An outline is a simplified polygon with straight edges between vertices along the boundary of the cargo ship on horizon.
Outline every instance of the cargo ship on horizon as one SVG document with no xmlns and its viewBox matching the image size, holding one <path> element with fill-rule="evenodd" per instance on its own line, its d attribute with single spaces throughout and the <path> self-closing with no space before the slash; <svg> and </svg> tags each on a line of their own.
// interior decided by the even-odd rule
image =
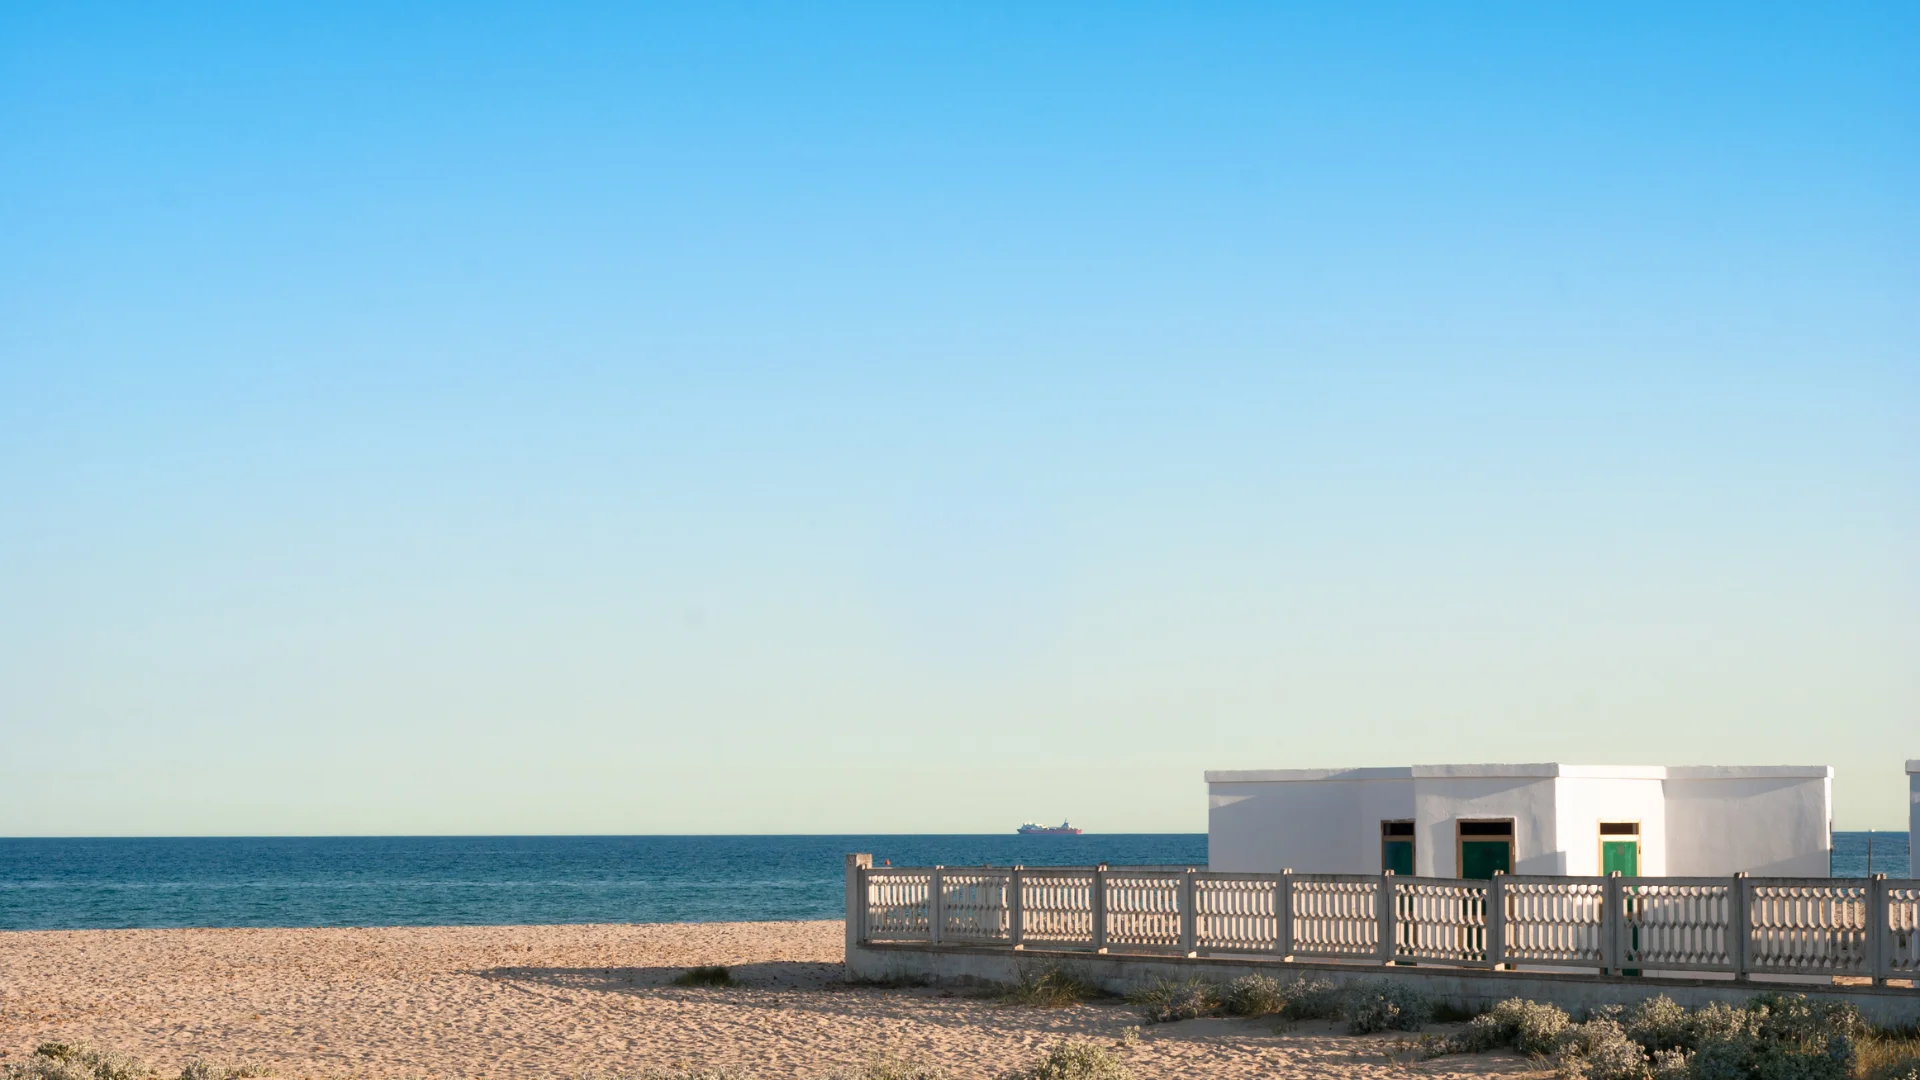
<svg viewBox="0 0 1920 1080">
<path fill-rule="evenodd" d="M 1030 822 L 1022 824 L 1016 832 L 1021 835 L 1081 835 L 1083 830 L 1064 821 L 1059 826 L 1046 826 Z"/>
</svg>

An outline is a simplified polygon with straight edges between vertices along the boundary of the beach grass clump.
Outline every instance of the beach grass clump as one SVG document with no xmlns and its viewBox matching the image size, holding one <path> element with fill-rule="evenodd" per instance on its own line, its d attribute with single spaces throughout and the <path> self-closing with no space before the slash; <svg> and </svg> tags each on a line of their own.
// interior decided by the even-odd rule
<svg viewBox="0 0 1920 1080">
<path fill-rule="evenodd" d="M 1570 1015 L 1553 1005 L 1512 998 L 1500 1002 L 1487 1012 L 1475 1017 L 1442 1048 L 1441 1053 L 1484 1052 L 1501 1048 L 1511 1048 L 1530 1056 L 1546 1056 L 1556 1052 L 1563 1036 L 1572 1025 Z"/>
<path fill-rule="evenodd" d="M 1030 1068 L 1009 1073 L 1002 1080 L 1131 1080 L 1131 1075 L 1117 1050 L 1090 1041 L 1075 1039 L 1060 1043 L 1046 1051 L 1038 1062 Z"/>
<path fill-rule="evenodd" d="M 1651 1062 L 1647 1050 L 1629 1038 L 1619 1021 L 1611 1016 L 1604 1015 L 1568 1027 L 1562 1034 L 1554 1055 L 1555 1073 L 1563 1080 L 1646 1080 Z"/>
<path fill-rule="evenodd" d="M 1442 1046 L 1440 1053 L 1477 1052 L 1507 1046 L 1550 1064 L 1564 1080 L 1920 1080 L 1920 1040 L 1907 1033 L 1875 1032 L 1850 1003 L 1817 1001 L 1798 994 L 1774 992 L 1758 995 L 1739 1007 L 1716 1002 L 1690 1011 L 1663 996 L 1650 997 L 1625 1010 L 1615 1005 L 1594 1009 L 1583 1023 L 1575 1023 L 1558 1007 L 1515 999 L 1504 1001 L 1474 1020 Z"/>
<path fill-rule="evenodd" d="M 1039 1008 L 1057 1008 L 1070 1006 L 1101 996 L 1102 990 L 1083 972 L 1065 965 L 1051 965 L 1041 968 L 1020 968 L 1016 974 L 1016 981 L 1006 992 L 1005 999 L 1015 1004 Z"/>
<path fill-rule="evenodd" d="M 888 1054 L 881 1054 L 869 1060 L 866 1064 L 852 1070 L 841 1070 L 828 1074 L 827 1080 L 946 1080 L 946 1074 L 939 1066 L 914 1058 Z"/>
<path fill-rule="evenodd" d="M 721 965 L 704 965 L 691 968 L 672 979 L 673 984 L 680 986 L 696 986 L 725 987 L 738 985 L 727 966 Z"/>
<path fill-rule="evenodd" d="M 1221 1009 L 1228 1015 L 1244 1017 L 1258 1017 L 1281 1013 L 1288 1003 L 1287 986 L 1269 975 L 1254 974 L 1231 980 L 1220 992 Z"/>
<path fill-rule="evenodd" d="M 1157 978 L 1127 995 L 1128 1002 L 1140 1007 L 1144 1021 L 1151 1023 L 1170 1023 L 1214 1014 L 1223 1007 L 1221 988 L 1210 982 L 1197 978 L 1178 980 Z"/>
<path fill-rule="evenodd" d="M 97 1048 L 85 1043 L 47 1042 L 39 1045 L 26 1062 L 0 1067 L 0 1080 L 158 1080 L 161 1074 L 139 1059 L 125 1054 Z M 179 1080 L 240 1080 L 273 1076 L 274 1072 L 266 1066 L 240 1062 L 215 1062 L 202 1058 L 190 1058 L 178 1074 Z"/>
<path fill-rule="evenodd" d="M 1920 1032 L 1909 1030 L 1901 1032 L 1871 1032 L 1856 1041 L 1856 1074 L 1864 1080 L 1920 1080 Z"/>
<path fill-rule="evenodd" d="M 156 1073 L 138 1058 L 112 1051 L 99 1049 L 85 1043 L 46 1042 L 39 1045 L 26 1062 L 18 1065 L 8 1065 L 0 1075 L 7 1080 L 148 1080 Z"/>
<path fill-rule="evenodd" d="M 272 1069 L 256 1064 L 241 1062 L 217 1062 L 202 1058 L 191 1058 L 185 1063 L 178 1080 L 247 1080 L 275 1075 Z"/>
<path fill-rule="evenodd" d="M 1433 1006 L 1430 997 L 1411 986 L 1394 980 L 1378 979 L 1352 986 L 1342 995 L 1339 1010 L 1351 1034 L 1369 1034 L 1387 1031 L 1418 1031 L 1431 1020 Z"/>
</svg>

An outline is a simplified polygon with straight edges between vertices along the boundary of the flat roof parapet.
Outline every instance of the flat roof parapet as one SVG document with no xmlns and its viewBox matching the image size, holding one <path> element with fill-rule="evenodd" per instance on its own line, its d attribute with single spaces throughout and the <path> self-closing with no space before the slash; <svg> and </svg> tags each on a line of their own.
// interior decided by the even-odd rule
<svg viewBox="0 0 1920 1080">
<path fill-rule="evenodd" d="M 1488 778 L 1582 778 L 1603 779 L 1682 780 L 1797 779 L 1832 778 L 1834 771 L 1831 766 L 1669 766 L 1647 765 L 1572 765 L 1556 763 L 1491 763 L 1485 764 L 1419 765 L 1403 767 L 1244 770 L 1210 770 L 1203 773 L 1206 783 L 1246 783 L 1389 780 L 1415 778 L 1447 779 Z M 1908 772 L 1920 772 L 1920 760 L 1907 762 Z"/>
</svg>

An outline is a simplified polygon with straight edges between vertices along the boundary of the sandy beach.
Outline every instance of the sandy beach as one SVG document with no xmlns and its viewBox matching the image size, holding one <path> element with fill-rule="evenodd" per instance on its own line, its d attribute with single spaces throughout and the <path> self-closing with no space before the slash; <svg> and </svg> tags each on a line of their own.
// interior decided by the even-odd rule
<svg viewBox="0 0 1920 1080">
<path fill-rule="evenodd" d="M 848 987 L 839 982 L 842 929 L 839 922 L 349 929 L 247 929 L 12 932 L 0 935 L 0 1063 L 19 1062 L 42 1040 L 84 1040 L 132 1053 L 167 1071 L 194 1055 L 250 1060 L 292 1077 L 553 1077 L 697 1066 L 729 1066 L 768 1076 L 814 1077 L 891 1052 L 938 1063 L 956 1077 L 993 1076 L 1030 1063 L 1038 1050 L 1073 1035 L 1116 1041 L 1139 1017 L 1118 1002 L 1043 1011 L 940 990 Z M 1147 1027 L 1127 1058 L 1138 1077 L 1301 1077 L 1405 1074 L 1409 1067 L 1388 1059 L 1392 1039 L 1351 1037 L 1320 1023 L 1277 1034 L 1264 1022 L 1201 1020 Z M 1525 1061 L 1500 1055 L 1447 1058 L 1410 1067 L 1420 1076 L 1478 1076 L 1526 1073 Z M 744 985 L 730 988 L 673 987 L 672 978 L 694 964 L 729 964 Z"/>
</svg>

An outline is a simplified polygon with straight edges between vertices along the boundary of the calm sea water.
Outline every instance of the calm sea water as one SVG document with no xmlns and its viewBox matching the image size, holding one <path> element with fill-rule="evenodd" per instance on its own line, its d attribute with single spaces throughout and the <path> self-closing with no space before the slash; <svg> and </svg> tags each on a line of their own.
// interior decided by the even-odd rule
<svg viewBox="0 0 1920 1080">
<path fill-rule="evenodd" d="M 1019 836 L 234 838 L 174 839 L 0 839 L 0 930 L 226 926 L 351 926 L 761 920 L 841 917 L 844 853 L 861 850 L 898 865 L 1205 864 L 1205 835 Z M 1873 869 L 1896 877 L 1906 874 L 1907 837 L 1899 833 L 1873 834 Z M 1834 874 L 1858 877 L 1866 872 L 1866 833 L 1835 833 Z"/>
<path fill-rule="evenodd" d="M 476 925 L 840 918 L 844 910 L 844 854 L 865 851 L 896 865 L 1205 864 L 1205 835 L 1089 835 L 1078 837 L 988 836 L 836 836 L 0 839 L 0 929 L 268 926 Z"/>
</svg>

